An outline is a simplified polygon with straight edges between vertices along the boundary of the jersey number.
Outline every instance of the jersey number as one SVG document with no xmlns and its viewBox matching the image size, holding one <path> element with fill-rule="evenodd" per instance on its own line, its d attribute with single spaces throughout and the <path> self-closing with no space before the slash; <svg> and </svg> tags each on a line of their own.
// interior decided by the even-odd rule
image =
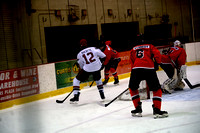
<svg viewBox="0 0 200 133">
<path fill-rule="evenodd" d="M 136 52 L 137 59 L 138 58 L 143 58 L 144 56 L 144 51 L 142 49 L 138 49 Z"/>
<path fill-rule="evenodd" d="M 95 59 L 93 54 L 94 53 L 90 52 L 86 54 L 84 54 L 82 55 L 87 65 L 88 64 L 89 64 L 97 60 Z M 89 57 L 89 60 L 86 58 Z"/>
</svg>

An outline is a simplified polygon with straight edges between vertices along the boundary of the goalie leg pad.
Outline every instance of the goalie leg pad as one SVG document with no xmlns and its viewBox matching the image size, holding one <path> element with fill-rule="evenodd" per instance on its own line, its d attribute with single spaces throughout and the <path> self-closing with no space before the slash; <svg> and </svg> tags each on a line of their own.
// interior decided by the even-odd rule
<svg viewBox="0 0 200 133">
<path fill-rule="evenodd" d="M 181 81 L 179 82 L 178 82 L 174 89 L 176 91 L 183 90 L 184 86 L 185 88 L 185 83 Z"/>
<path fill-rule="evenodd" d="M 162 88 L 170 93 L 172 93 L 172 88 L 175 84 L 176 80 L 173 78 L 169 78 L 171 79 L 167 79 L 163 84 Z"/>
<path fill-rule="evenodd" d="M 185 87 L 185 83 L 181 81 L 180 81 L 178 85 L 179 88 L 184 88 Z"/>
<path fill-rule="evenodd" d="M 120 96 L 119 95 L 119 100 L 127 101 L 131 101 L 132 100 L 129 90 L 127 90 L 127 91 Z"/>
<path fill-rule="evenodd" d="M 182 82 L 183 76 L 182 74 L 184 73 L 180 72 L 177 77 L 177 79 L 176 83 L 173 88 L 179 90 L 183 90 L 183 89 L 185 86 L 186 85 Z"/>
<path fill-rule="evenodd" d="M 182 65 L 180 69 L 180 73 L 179 74 L 181 78 L 182 79 L 186 79 L 187 78 L 186 69 L 187 66 L 186 65 Z"/>
</svg>

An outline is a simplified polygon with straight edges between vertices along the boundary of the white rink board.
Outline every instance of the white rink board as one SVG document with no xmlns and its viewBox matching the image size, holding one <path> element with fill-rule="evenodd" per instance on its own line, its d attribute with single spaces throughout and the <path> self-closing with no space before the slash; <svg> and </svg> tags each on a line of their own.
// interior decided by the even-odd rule
<svg viewBox="0 0 200 133">
<path fill-rule="evenodd" d="M 196 60 L 196 61 L 200 61 L 200 51 L 199 53 L 200 49 L 200 42 L 194 43 L 195 47 L 194 45 L 195 48 Z"/>
<path fill-rule="evenodd" d="M 189 43 L 185 44 L 185 47 L 187 55 L 187 62 L 189 62 L 200 61 L 200 52 L 199 54 L 200 46 L 200 42 L 195 42 L 197 43 Z"/>
<path fill-rule="evenodd" d="M 41 65 L 38 66 L 39 84 L 40 90 L 40 94 L 43 93 L 52 91 L 57 89 L 56 82 L 55 68 L 55 64 L 53 63 L 49 64 Z"/>
<path fill-rule="evenodd" d="M 162 101 L 162 110 L 168 111 L 170 117 L 161 119 L 153 119 L 152 99 L 146 100 L 142 100 L 143 117 L 132 117 L 131 112 L 134 108 L 132 101 L 125 101 L 117 100 L 115 101 L 107 107 L 101 106 L 100 97 L 96 86 L 88 87 L 81 91 L 80 100 L 78 104 L 70 104 L 68 100 L 74 96 L 72 95 L 62 104 L 55 103 L 57 99 L 64 99 L 68 94 L 61 95 L 41 100 L 13 107 L 5 110 L 0 110 L 0 133 L 200 133 L 200 87 L 193 89 L 191 89 L 186 85 L 183 91 L 178 91 L 171 94 L 163 94 Z M 120 80 L 119 86 L 109 82 L 104 88 L 106 99 L 104 103 L 108 103 L 110 101 L 127 88 L 129 80 L 129 78 Z M 188 75 L 188 79 L 193 84 L 200 82 L 200 65 L 196 65 L 187 67 Z M 163 71 L 159 71 L 158 75 L 164 73 Z"/>
</svg>

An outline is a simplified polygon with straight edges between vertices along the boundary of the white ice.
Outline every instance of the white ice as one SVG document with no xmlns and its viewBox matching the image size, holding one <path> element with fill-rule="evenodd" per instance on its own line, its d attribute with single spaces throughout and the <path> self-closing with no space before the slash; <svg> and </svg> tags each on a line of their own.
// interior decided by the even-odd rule
<svg viewBox="0 0 200 133">
<path fill-rule="evenodd" d="M 193 89 L 191 89 L 186 85 L 183 91 L 177 91 L 170 94 L 163 94 L 162 110 L 166 110 L 169 114 L 169 118 L 154 119 L 152 113 L 152 100 L 142 100 L 143 117 L 132 117 L 130 112 L 134 109 L 132 101 L 123 101 L 117 100 L 115 101 L 107 107 L 100 106 L 100 97 L 96 86 L 90 87 L 92 88 L 87 87 L 81 91 L 80 100 L 78 104 L 69 104 L 69 100 L 73 95 L 70 96 L 64 103 L 60 104 L 56 103 L 56 99 L 64 99 L 67 94 L 65 94 L 34 102 L 22 105 L 15 106 L 11 108 L 2 110 L 0 112 L 0 133 L 134 133 L 200 133 L 200 87 Z M 106 85 L 105 88 L 106 103 L 110 101 L 127 88 L 129 79 L 129 78 L 120 80 L 120 84 L 116 86 L 111 82 Z M 189 81 L 193 84 L 200 83 L 200 65 L 196 65 L 187 67 L 187 73 Z M 163 71 L 158 71 L 161 84 L 166 77 Z"/>
</svg>

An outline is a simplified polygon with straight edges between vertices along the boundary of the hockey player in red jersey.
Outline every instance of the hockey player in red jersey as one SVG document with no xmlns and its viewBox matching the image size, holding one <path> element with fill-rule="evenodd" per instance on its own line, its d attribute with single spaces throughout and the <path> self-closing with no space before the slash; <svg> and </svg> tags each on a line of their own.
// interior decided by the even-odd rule
<svg viewBox="0 0 200 133">
<path fill-rule="evenodd" d="M 151 44 L 145 44 L 142 36 L 141 38 L 139 38 L 137 42 L 137 46 L 133 47 L 130 53 L 130 57 L 131 67 L 132 69 L 130 78 L 129 83 L 129 89 L 135 109 L 131 111 L 133 117 L 134 116 L 142 116 L 142 104 L 140 100 L 139 91 L 138 92 L 139 85 L 142 80 L 146 80 L 147 83 L 149 87 L 150 91 L 153 91 L 153 106 L 152 104 L 154 118 L 167 117 L 168 115 L 169 114 L 165 111 L 161 111 L 162 93 L 160 84 L 157 76 L 156 71 L 154 68 L 154 63 L 153 58 L 159 65 L 161 62 L 161 55 L 158 49 Z"/>
<path fill-rule="evenodd" d="M 107 83 L 109 79 L 109 72 L 111 72 L 114 78 L 114 84 L 118 84 L 119 82 L 117 71 L 116 71 L 118 64 L 121 60 L 119 56 L 119 53 L 115 50 L 114 50 L 110 47 L 111 43 L 111 41 L 106 41 L 104 45 L 103 42 L 100 47 L 100 48 L 104 53 L 106 56 L 106 58 L 103 65 L 105 66 L 105 72 L 104 70 L 105 79 L 103 83 L 103 85 L 107 84 Z"/>
<path fill-rule="evenodd" d="M 160 65 L 161 67 L 166 73 L 169 78 L 163 84 L 164 93 L 166 91 L 169 93 L 173 92 L 171 91 L 174 90 L 181 90 L 183 89 L 185 85 L 182 81 L 182 78 L 186 76 L 186 67 L 185 62 L 186 64 L 186 59 L 187 55 L 185 51 L 181 46 L 181 42 L 178 40 L 177 39 L 174 43 L 174 46 L 169 48 L 163 52 L 162 59 L 162 64 Z"/>
</svg>

